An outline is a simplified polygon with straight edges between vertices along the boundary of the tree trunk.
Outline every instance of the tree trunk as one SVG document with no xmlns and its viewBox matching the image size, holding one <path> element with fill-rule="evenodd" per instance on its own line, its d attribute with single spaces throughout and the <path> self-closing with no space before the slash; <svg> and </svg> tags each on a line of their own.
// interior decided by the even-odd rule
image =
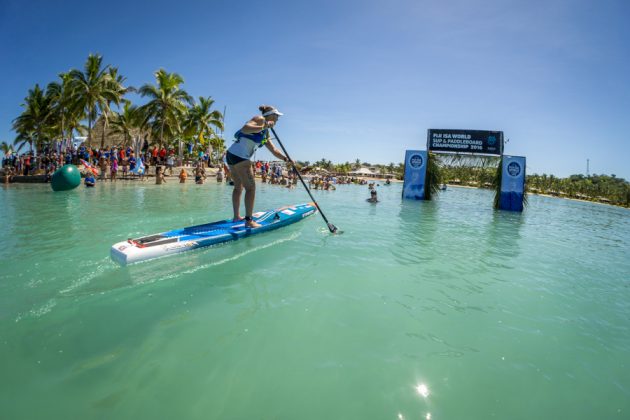
<svg viewBox="0 0 630 420">
<path fill-rule="evenodd" d="M 162 147 L 163 139 L 164 123 L 164 120 L 161 125 L 160 136 L 159 145 L 159 149 L 163 148 Z"/>
<path fill-rule="evenodd" d="M 105 139 L 105 129 L 106 127 L 105 120 L 106 119 L 102 118 L 103 124 L 101 140 L 101 145 L 100 147 L 101 151 L 104 147 Z"/>
<path fill-rule="evenodd" d="M 88 116 L 88 137 L 87 139 L 88 147 L 91 147 L 92 133 L 92 121 L 91 116 L 92 115 Z"/>
<path fill-rule="evenodd" d="M 62 109 L 61 127 L 61 147 L 64 147 L 65 145 L 65 138 L 64 140 L 65 134 L 65 120 L 63 115 L 63 111 Z M 60 149 L 61 151 L 61 148 Z"/>
</svg>

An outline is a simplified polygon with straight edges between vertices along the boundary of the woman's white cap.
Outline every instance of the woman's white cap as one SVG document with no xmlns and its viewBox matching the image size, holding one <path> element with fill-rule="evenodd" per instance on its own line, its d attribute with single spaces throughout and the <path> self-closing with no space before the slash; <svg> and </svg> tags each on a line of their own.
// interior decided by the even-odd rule
<svg viewBox="0 0 630 420">
<path fill-rule="evenodd" d="M 276 115 L 280 116 L 285 115 L 277 110 L 277 109 L 274 108 L 262 114 L 263 118 L 264 117 L 271 115 Z"/>
</svg>

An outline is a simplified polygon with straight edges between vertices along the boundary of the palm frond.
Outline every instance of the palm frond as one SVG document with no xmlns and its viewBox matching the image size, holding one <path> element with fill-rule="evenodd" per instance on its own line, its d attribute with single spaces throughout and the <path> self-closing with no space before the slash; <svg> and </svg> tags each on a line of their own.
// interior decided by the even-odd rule
<svg viewBox="0 0 630 420">
<path fill-rule="evenodd" d="M 425 200 L 431 200 L 435 195 L 439 193 L 440 189 L 440 185 L 442 182 L 442 174 L 438 159 L 436 155 L 432 153 L 428 153 L 426 166 L 427 165 L 425 181 Z"/>
<path fill-rule="evenodd" d="M 503 157 L 501 158 L 494 174 L 493 181 L 492 180 L 493 187 L 495 191 L 494 197 L 493 204 L 494 209 L 500 209 L 500 199 L 502 179 L 502 175 Z"/>
</svg>

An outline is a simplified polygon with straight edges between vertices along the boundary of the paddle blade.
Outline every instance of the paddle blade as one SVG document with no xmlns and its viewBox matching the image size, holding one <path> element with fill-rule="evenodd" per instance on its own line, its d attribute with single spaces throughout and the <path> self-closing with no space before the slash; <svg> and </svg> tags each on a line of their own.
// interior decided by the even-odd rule
<svg viewBox="0 0 630 420">
<path fill-rule="evenodd" d="M 331 223 L 328 223 L 327 225 L 331 233 L 336 234 L 340 234 L 344 232 L 338 230 L 338 228 Z"/>
</svg>

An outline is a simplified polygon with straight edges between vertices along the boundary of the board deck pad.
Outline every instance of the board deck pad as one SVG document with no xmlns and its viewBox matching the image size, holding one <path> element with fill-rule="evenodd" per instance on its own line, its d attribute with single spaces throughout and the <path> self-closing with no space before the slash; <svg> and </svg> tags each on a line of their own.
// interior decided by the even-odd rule
<svg viewBox="0 0 630 420">
<path fill-rule="evenodd" d="M 248 228 L 243 220 L 235 222 L 230 219 L 178 229 L 137 238 L 132 238 L 112 245 L 110 254 L 113 260 L 123 265 L 188 251 L 199 248 L 239 239 L 256 234 L 279 228 L 299 221 L 313 214 L 317 211 L 313 202 L 291 206 L 287 206 L 264 212 L 253 213 L 253 220 L 262 225 L 257 228 Z"/>
</svg>

